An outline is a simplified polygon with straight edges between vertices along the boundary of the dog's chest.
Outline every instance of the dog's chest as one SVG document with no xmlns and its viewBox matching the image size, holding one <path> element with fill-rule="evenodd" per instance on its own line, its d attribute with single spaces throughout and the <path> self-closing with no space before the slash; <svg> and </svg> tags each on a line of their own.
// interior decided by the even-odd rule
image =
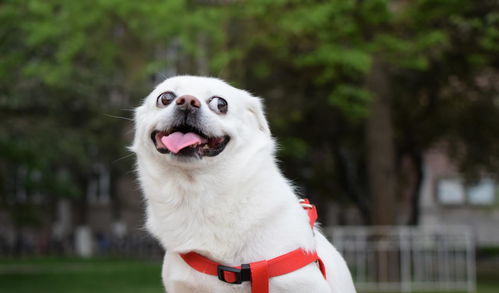
<svg viewBox="0 0 499 293">
<path fill-rule="evenodd" d="M 163 204 L 158 204 L 149 202 L 148 223 L 148 228 L 162 243 L 167 248 L 174 249 L 178 251 L 205 250 L 225 255 L 227 251 L 240 251 L 242 246 L 247 242 L 247 237 L 251 224 L 247 219 L 241 219 L 239 211 L 233 209 L 228 211 L 224 209 L 223 205 L 217 206 L 188 205 L 173 207 Z"/>
</svg>

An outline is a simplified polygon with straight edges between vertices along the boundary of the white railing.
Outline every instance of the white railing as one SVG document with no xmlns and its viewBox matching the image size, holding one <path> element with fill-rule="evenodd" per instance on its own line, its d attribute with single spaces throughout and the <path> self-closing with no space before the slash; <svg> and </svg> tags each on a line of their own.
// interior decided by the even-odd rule
<svg viewBox="0 0 499 293">
<path fill-rule="evenodd" d="M 449 291 L 476 292 L 474 241 L 469 227 L 456 226 L 412 227 L 393 226 L 395 227 L 345 227 L 325 228 L 324 232 L 344 257 L 348 264 L 353 276 L 358 292 L 444 292 Z"/>
</svg>

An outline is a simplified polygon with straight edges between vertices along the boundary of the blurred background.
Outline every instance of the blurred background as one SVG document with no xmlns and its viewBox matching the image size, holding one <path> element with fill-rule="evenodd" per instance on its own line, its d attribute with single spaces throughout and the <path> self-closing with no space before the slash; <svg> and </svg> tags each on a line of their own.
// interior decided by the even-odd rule
<svg viewBox="0 0 499 293">
<path fill-rule="evenodd" d="M 49 0 L 6 0 L 0 2 L 0 292 L 163 292 L 160 279 L 162 249 L 144 231 L 143 201 L 134 176 L 134 156 L 127 149 L 133 135 L 133 110 L 156 84 L 168 77 L 184 73 L 219 77 L 264 99 L 273 134 L 278 139 L 280 164 L 285 173 L 318 207 L 323 229 L 346 258 L 360 292 L 499 292 L 499 2 L 495 0 L 328 0 L 160 0 L 138 1 L 110 0 L 74 1 Z"/>
</svg>

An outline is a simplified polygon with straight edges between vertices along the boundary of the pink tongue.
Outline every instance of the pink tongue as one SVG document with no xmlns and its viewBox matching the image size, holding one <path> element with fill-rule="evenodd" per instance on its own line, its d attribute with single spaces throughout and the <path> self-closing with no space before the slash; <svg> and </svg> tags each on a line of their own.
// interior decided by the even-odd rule
<svg viewBox="0 0 499 293">
<path fill-rule="evenodd" d="M 176 154 L 181 150 L 189 146 L 206 142 L 206 139 L 201 138 L 200 136 L 196 134 L 191 132 L 187 133 L 175 132 L 167 136 L 163 136 L 160 141 L 167 147 L 169 151 Z"/>
</svg>

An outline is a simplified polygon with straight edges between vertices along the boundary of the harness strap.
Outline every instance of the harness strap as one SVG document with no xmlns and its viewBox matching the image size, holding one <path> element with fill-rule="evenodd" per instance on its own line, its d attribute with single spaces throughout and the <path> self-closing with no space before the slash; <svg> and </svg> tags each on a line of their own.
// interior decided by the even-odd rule
<svg viewBox="0 0 499 293">
<path fill-rule="evenodd" d="M 269 278 L 272 277 L 269 272 L 269 266 L 267 260 L 256 262 L 250 264 L 251 276 L 251 284 L 252 292 L 269 292 Z"/>
<path fill-rule="evenodd" d="M 318 217 L 317 209 L 316 209 L 315 205 L 311 204 L 309 200 L 310 199 L 300 199 L 299 202 L 302 206 L 307 212 L 309 217 L 309 222 L 312 229 L 313 230 L 317 219 Z"/>
<path fill-rule="evenodd" d="M 272 277 L 283 275 L 289 273 L 318 260 L 320 268 L 320 260 L 316 252 L 308 252 L 300 248 L 271 259 L 238 266 L 224 266 L 205 257 L 195 252 L 191 252 L 180 255 L 185 262 L 194 269 L 199 272 L 219 277 L 223 281 L 234 284 L 239 284 L 245 281 L 252 281 L 252 293 L 267 292 L 269 290 L 263 291 L 262 288 L 268 288 L 268 279 Z M 325 278 L 325 272 L 323 274 Z"/>
<path fill-rule="evenodd" d="M 304 249 L 299 248 L 283 255 L 267 260 L 260 261 L 233 267 L 221 265 L 195 252 L 191 252 L 180 255 L 185 262 L 194 269 L 199 272 L 211 275 L 216 276 L 222 281 L 232 284 L 240 284 L 245 281 L 251 281 L 252 293 L 269 293 L 269 279 L 272 277 L 283 275 L 299 269 L 313 262 L 317 262 L 322 273 L 325 279 L 326 275 L 325 267 L 322 261 L 318 256 L 316 251 L 312 252 L 305 251 Z M 307 210 L 309 216 L 310 224 L 313 229 L 317 215 L 315 206 L 310 204 L 309 200 L 299 200 L 305 210 Z"/>
</svg>

